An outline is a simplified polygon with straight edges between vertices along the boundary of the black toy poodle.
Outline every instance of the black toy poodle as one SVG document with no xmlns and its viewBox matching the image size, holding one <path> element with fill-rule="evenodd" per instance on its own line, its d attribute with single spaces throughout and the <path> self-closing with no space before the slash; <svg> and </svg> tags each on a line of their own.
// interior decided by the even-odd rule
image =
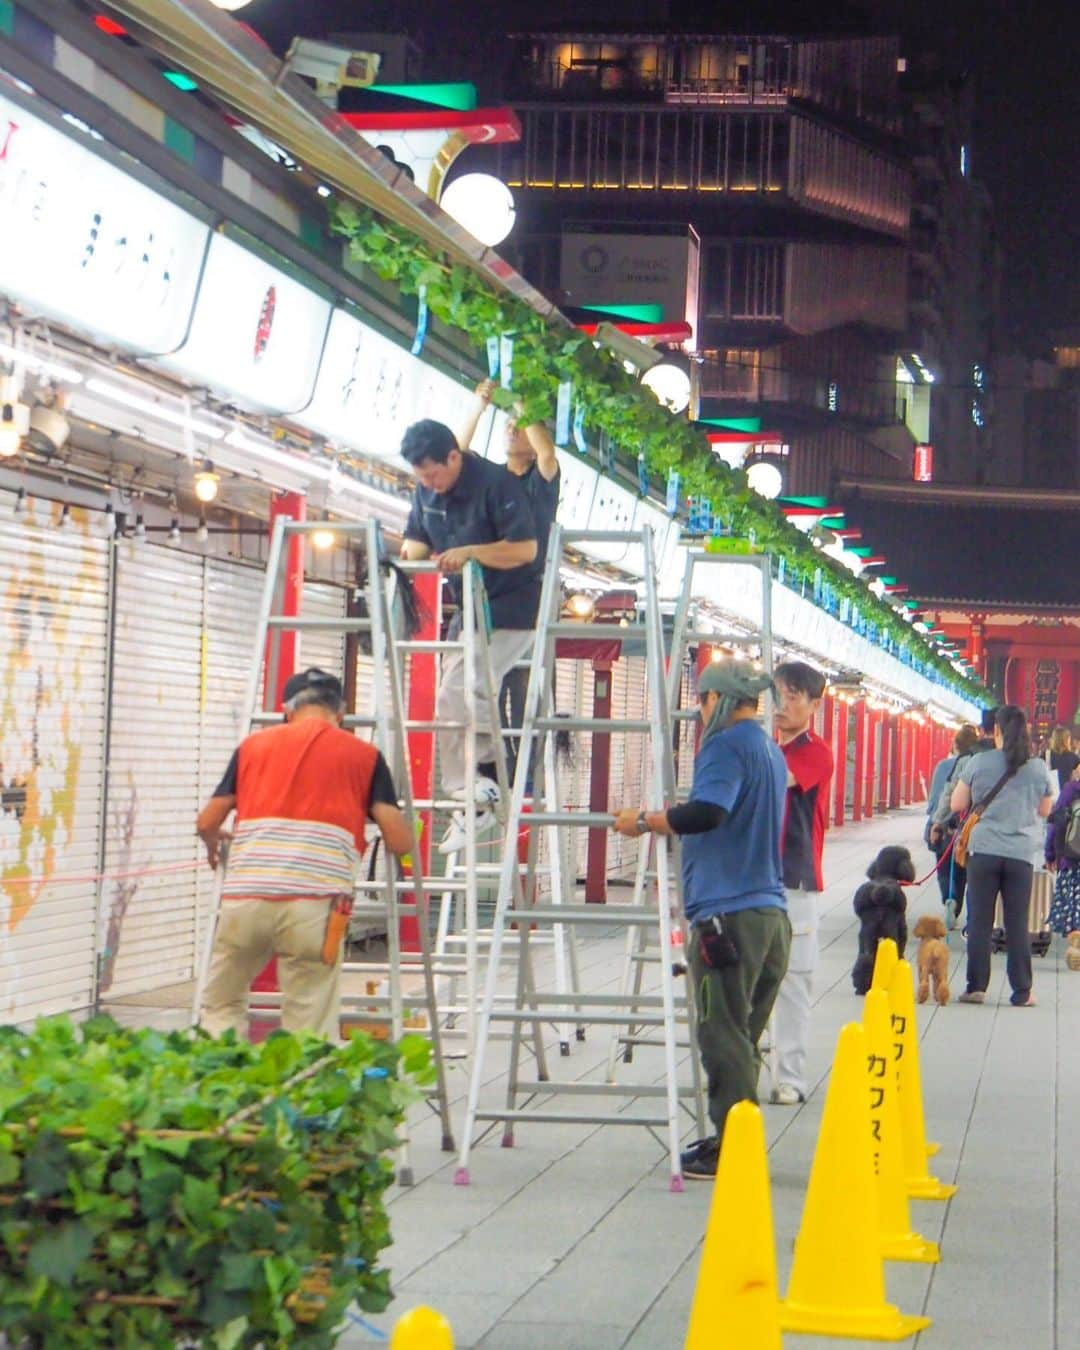
<svg viewBox="0 0 1080 1350">
<path fill-rule="evenodd" d="M 870 989 L 878 942 L 886 937 L 896 941 L 899 955 L 903 957 L 908 934 L 906 919 L 906 898 L 900 882 L 915 882 L 915 869 L 909 850 L 900 846 L 887 846 L 881 850 L 867 871 L 868 881 L 860 885 L 854 897 L 854 911 L 860 921 L 858 956 L 852 972 L 852 980 L 856 994 L 863 995 Z"/>
</svg>

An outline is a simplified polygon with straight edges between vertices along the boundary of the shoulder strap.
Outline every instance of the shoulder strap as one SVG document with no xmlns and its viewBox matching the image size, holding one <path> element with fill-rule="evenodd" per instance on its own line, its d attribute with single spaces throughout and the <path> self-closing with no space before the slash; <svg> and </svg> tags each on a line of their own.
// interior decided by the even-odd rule
<svg viewBox="0 0 1080 1350">
<path fill-rule="evenodd" d="M 981 815 L 998 794 L 1005 784 L 1018 770 L 1008 768 L 983 800 L 972 808 L 972 813 Z"/>
</svg>

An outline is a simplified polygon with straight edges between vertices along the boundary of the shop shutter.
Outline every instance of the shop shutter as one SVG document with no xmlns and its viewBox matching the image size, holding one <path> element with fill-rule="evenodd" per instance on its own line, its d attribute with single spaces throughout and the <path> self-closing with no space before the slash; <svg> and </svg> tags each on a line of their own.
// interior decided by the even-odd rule
<svg viewBox="0 0 1080 1350">
<path fill-rule="evenodd" d="M 29 501 L 22 516 L 13 516 L 14 493 L 0 493 L 0 833 L 0 1022 L 26 1022 L 38 1016 L 85 1009 L 93 998 L 97 890 L 92 879 L 99 869 L 101 803 L 105 755 L 109 572 L 108 543 L 91 535 L 81 511 L 73 511 L 68 529 L 56 529 L 57 507 Z M 81 877 L 79 881 L 25 884 L 38 877 Z"/>
<path fill-rule="evenodd" d="M 593 681 L 593 673 L 589 661 L 562 658 L 556 662 L 555 703 L 557 711 L 573 718 L 591 716 Z M 574 730 L 571 734 L 573 759 L 571 768 L 560 768 L 560 781 L 563 806 L 570 809 L 587 809 L 589 801 L 592 733 Z M 587 836 L 584 830 L 574 830 L 575 866 L 577 877 L 584 877 L 587 857 Z"/>
<path fill-rule="evenodd" d="M 109 883 L 106 894 L 110 918 L 110 939 L 103 963 L 101 992 L 115 998 L 182 982 L 192 976 L 196 919 L 196 870 L 202 851 L 194 830 L 200 803 L 200 738 L 204 672 L 202 659 L 204 560 L 157 544 L 122 543 L 117 550 L 117 568 L 112 719 L 108 773 L 107 872 L 126 872 L 165 867 L 188 868 Z"/>
</svg>

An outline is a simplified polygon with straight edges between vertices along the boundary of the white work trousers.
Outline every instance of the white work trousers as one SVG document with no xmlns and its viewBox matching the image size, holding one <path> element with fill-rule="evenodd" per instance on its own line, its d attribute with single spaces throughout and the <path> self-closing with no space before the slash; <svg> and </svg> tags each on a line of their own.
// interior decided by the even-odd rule
<svg viewBox="0 0 1080 1350">
<path fill-rule="evenodd" d="M 806 1056 L 809 1034 L 813 979 L 818 963 L 818 893 L 792 889 L 787 892 L 788 913 L 792 928 L 792 938 L 787 971 L 780 986 L 773 1012 L 773 1031 L 776 1060 L 776 1084 L 788 1084 L 805 1097 L 807 1093 Z"/>
<path fill-rule="evenodd" d="M 442 658 L 436 715 L 438 721 L 463 723 L 465 719 L 465 664 L 463 651 L 451 651 Z M 531 649 L 535 636 L 534 630 L 494 629 L 488 636 L 494 694 L 496 701 L 504 677 Z M 489 700 L 486 676 L 479 658 L 480 644 L 477 638 L 477 658 L 474 683 L 476 726 L 476 764 L 492 762 L 497 755 L 491 727 L 499 728 L 498 708 Z M 459 727 L 439 732 L 438 741 L 442 786 L 449 795 L 465 788 L 465 760 L 466 732 Z"/>
</svg>

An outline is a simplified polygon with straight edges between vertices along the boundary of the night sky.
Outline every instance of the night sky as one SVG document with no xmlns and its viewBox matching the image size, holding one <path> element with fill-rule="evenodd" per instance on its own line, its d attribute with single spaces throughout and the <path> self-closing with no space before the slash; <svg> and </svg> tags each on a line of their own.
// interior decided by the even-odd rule
<svg viewBox="0 0 1080 1350">
<path fill-rule="evenodd" d="M 1029 4 L 992 0 L 867 0 L 846 9 L 833 0 L 813 17 L 813 0 L 803 0 L 791 11 L 801 16 L 800 28 L 839 26 L 859 7 L 882 29 L 898 26 L 909 37 L 943 50 L 952 70 L 970 72 L 978 83 L 979 133 L 973 156 L 973 170 L 991 189 L 1005 255 L 1004 294 L 1006 326 L 1013 339 L 1034 354 L 1046 347 L 1055 329 L 1080 323 L 1080 20 L 1075 0 L 1036 0 Z M 319 37 L 334 29 L 409 30 L 425 50 L 426 74 L 434 78 L 471 78 L 490 99 L 498 94 L 497 76 L 504 64 L 504 33 L 509 29 L 567 18 L 609 20 L 615 28 L 646 25 L 666 9 L 663 3 L 545 3 L 541 0 L 446 0 L 436 5 L 427 0 L 255 0 L 240 15 L 281 51 L 296 32 Z M 784 0 L 750 4 L 693 4 L 685 12 L 713 15 L 712 25 L 752 32 L 767 10 L 777 20 L 785 13 Z"/>
</svg>

